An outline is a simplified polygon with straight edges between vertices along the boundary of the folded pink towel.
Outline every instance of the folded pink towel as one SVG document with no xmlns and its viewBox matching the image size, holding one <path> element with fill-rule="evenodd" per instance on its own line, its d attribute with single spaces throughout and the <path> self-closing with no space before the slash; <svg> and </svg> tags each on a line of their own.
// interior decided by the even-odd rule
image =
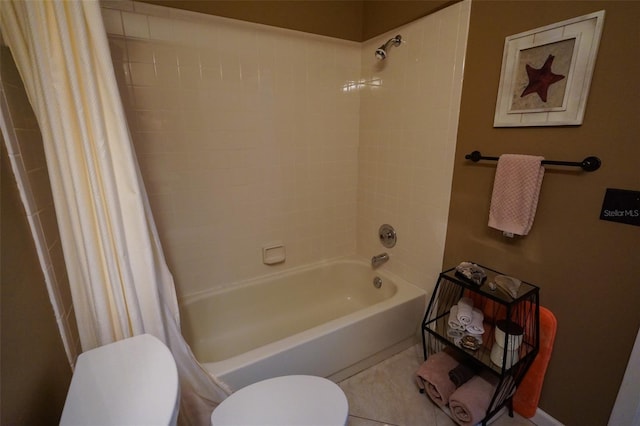
<svg viewBox="0 0 640 426">
<path fill-rule="evenodd" d="M 536 211 L 539 193 L 544 173 L 544 167 L 540 164 L 544 157 L 512 154 L 502 154 L 499 159 L 496 171 L 491 201 L 488 226 L 509 233 L 519 235 L 527 235 L 531 229 Z"/>
<path fill-rule="evenodd" d="M 455 359 L 446 353 L 442 351 L 429 356 L 425 362 L 420 366 L 416 373 L 417 377 L 418 386 L 426 391 L 427 395 L 438 405 L 443 406 L 449 402 L 450 395 L 456 390 L 456 385 L 449 379 L 449 372 L 459 364 Z"/>
<path fill-rule="evenodd" d="M 476 425 L 485 417 L 495 390 L 497 385 L 480 376 L 476 375 L 457 389 L 449 398 L 449 407 L 453 418 L 455 422 L 461 425 Z"/>
</svg>

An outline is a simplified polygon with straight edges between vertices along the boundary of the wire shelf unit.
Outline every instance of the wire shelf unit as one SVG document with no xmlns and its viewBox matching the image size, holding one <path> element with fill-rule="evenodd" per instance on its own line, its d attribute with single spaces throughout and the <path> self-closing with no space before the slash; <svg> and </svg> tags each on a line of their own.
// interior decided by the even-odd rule
<svg viewBox="0 0 640 426">
<path fill-rule="evenodd" d="M 540 337 L 539 318 L 539 287 L 523 281 L 518 290 L 517 296 L 513 297 L 499 287 L 492 291 L 489 284 L 494 280 L 495 276 L 504 274 L 478 264 L 487 274 L 487 278 L 480 286 L 455 274 L 455 267 L 440 273 L 427 310 L 422 323 L 422 338 L 424 359 L 447 348 L 456 358 L 477 370 L 493 376 L 498 383 L 485 417 L 482 422 L 483 426 L 506 405 L 509 411 L 509 415 L 513 416 L 512 396 L 538 353 Z M 451 308 L 464 296 L 471 298 L 476 308 L 483 312 L 485 332 L 482 336 L 482 345 L 476 350 L 467 349 L 456 343 L 456 339 L 450 335 L 448 321 Z M 494 363 L 491 358 L 492 349 L 495 344 L 495 332 L 498 321 L 519 326 L 523 331 L 522 342 L 517 350 L 517 361 L 511 359 L 508 353 L 510 335 L 506 333 L 501 365 Z"/>
</svg>

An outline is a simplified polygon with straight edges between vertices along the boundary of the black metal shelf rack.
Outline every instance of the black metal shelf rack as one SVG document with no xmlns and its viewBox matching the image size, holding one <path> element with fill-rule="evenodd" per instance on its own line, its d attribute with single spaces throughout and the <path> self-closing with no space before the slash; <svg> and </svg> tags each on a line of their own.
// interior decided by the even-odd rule
<svg viewBox="0 0 640 426">
<path fill-rule="evenodd" d="M 487 279 L 479 286 L 455 274 L 455 267 L 440 273 L 427 310 L 422 323 L 422 335 L 423 351 L 425 360 L 431 355 L 450 347 L 458 357 L 477 369 L 482 369 L 497 377 L 498 384 L 482 424 L 484 425 L 505 406 L 509 409 L 509 415 L 513 416 L 512 397 L 539 351 L 539 287 L 523 281 L 518 290 L 517 297 L 513 297 L 499 287 L 492 291 L 489 284 L 493 282 L 496 275 L 506 275 L 478 264 L 487 274 Z M 483 311 L 485 332 L 482 336 L 483 343 L 476 351 L 455 344 L 454 338 L 448 336 L 448 320 L 451 307 L 457 304 L 462 296 L 470 297 L 474 302 L 474 306 Z M 491 361 L 491 350 L 495 342 L 496 321 L 505 320 L 509 323 L 514 323 L 522 327 L 524 331 L 522 342 L 518 350 L 518 361 L 514 363 L 507 360 L 507 353 L 509 334 L 506 335 L 501 367 Z"/>
</svg>

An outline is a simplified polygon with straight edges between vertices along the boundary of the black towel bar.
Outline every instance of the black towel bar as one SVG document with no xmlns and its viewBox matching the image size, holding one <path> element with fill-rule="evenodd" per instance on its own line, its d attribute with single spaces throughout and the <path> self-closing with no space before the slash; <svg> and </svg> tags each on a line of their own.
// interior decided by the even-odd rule
<svg viewBox="0 0 640 426">
<path fill-rule="evenodd" d="M 588 156 L 583 161 L 579 162 L 562 161 L 546 160 L 540 161 L 544 165 L 557 165 L 564 166 L 581 167 L 584 171 L 591 172 L 597 170 L 601 165 L 601 161 L 598 157 L 592 156 Z M 482 160 L 497 161 L 499 157 L 482 156 L 482 154 L 478 151 L 474 151 L 471 153 L 465 155 L 465 159 L 475 162 Z"/>
</svg>

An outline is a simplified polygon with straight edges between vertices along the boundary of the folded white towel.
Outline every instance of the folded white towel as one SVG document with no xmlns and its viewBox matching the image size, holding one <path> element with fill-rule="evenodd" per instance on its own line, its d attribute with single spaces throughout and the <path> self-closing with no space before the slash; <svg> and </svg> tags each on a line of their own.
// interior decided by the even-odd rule
<svg viewBox="0 0 640 426">
<path fill-rule="evenodd" d="M 543 178 L 544 168 L 541 164 L 543 157 L 511 154 L 504 154 L 499 157 L 496 171 L 491 200 L 488 226 L 503 231 L 508 234 L 527 235 L 531 229 L 536 211 L 539 194 Z"/>
<path fill-rule="evenodd" d="M 453 305 L 450 310 L 450 312 L 448 320 L 448 326 L 453 330 L 460 331 L 464 331 L 466 327 L 466 326 L 460 323 L 457 316 L 458 314 L 458 307 L 457 305 Z"/>
<path fill-rule="evenodd" d="M 473 300 L 467 297 L 463 297 L 458 301 L 457 308 L 457 317 L 458 321 L 466 327 L 466 326 L 470 324 L 472 320 Z"/>
<path fill-rule="evenodd" d="M 483 325 L 484 316 L 482 312 L 478 308 L 473 308 L 472 313 L 472 320 L 470 324 L 466 326 L 466 331 L 471 334 L 477 335 L 485 332 Z"/>
</svg>

